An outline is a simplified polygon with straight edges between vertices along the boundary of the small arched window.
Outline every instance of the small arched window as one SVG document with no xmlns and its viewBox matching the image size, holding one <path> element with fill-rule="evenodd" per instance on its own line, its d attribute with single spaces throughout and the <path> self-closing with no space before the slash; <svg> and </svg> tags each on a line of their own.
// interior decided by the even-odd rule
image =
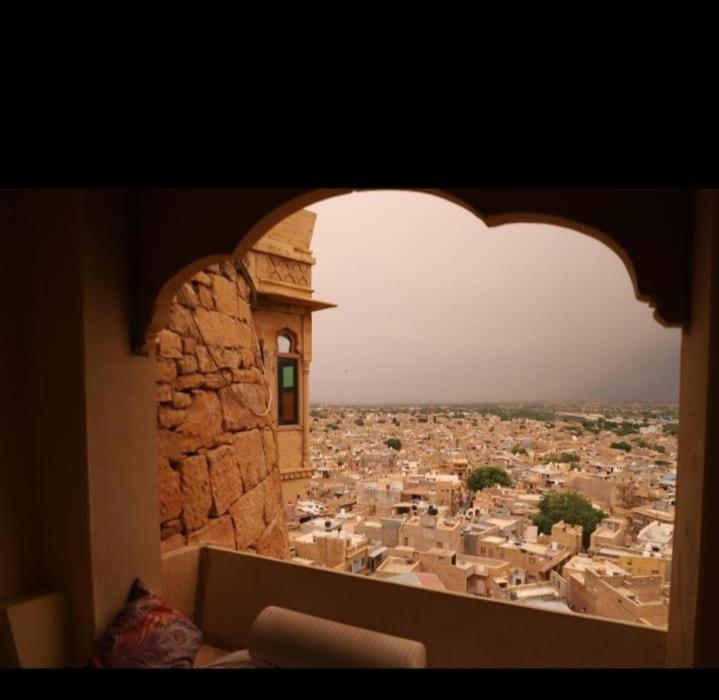
<svg viewBox="0 0 719 700">
<path fill-rule="evenodd" d="M 293 339 L 288 333 L 280 333 L 277 337 L 277 346 L 278 350 L 277 367 L 278 425 L 299 425 L 299 397 L 298 374 L 298 361 L 296 357 L 287 356 L 296 351 Z"/>
<path fill-rule="evenodd" d="M 280 333 L 277 338 L 277 345 L 279 353 L 289 353 L 293 352 L 293 346 L 292 339 L 288 334 L 284 333 Z"/>
</svg>

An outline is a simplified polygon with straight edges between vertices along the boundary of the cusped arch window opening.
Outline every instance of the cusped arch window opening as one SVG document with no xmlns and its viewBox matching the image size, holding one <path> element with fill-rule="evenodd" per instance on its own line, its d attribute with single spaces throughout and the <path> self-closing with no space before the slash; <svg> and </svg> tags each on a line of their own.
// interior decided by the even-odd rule
<svg viewBox="0 0 719 700">
<path fill-rule="evenodd" d="M 402 569 L 390 551 L 400 543 L 413 548 L 414 574 L 441 573 L 413 584 L 508 600 L 511 592 L 532 606 L 569 612 L 586 593 L 582 571 L 590 570 L 606 597 L 612 593 L 607 561 L 622 569 L 627 589 L 651 585 L 651 621 L 638 613 L 630 621 L 666 629 L 676 482 L 678 354 L 679 333 L 647 324 L 648 307 L 633 306 L 631 282 L 613 254 L 574 232 L 537 224 L 490 230 L 462 209 L 418 193 L 368 193 L 333 199 L 281 221 L 240 260 L 212 264 L 192 276 L 171 306 L 170 320 L 158 337 L 157 370 L 163 552 L 199 541 L 283 558 L 290 553 L 318 565 L 386 579 Z M 583 519 L 572 522 L 543 518 L 542 498 L 569 491 L 581 498 Z M 384 207 L 379 213 L 397 229 L 384 238 L 368 234 L 381 226 L 356 227 L 359 200 Z M 307 534 L 327 537 L 326 521 L 344 534 L 341 566 Z M 456 565 L 448 550 L 461 555 L 481 572 L 482 584 L 465 578 L 455 590 Z M 262 498 L 262 513 L 276 512 L 275 521 L 247 528 L 244 509 Z M 431 223 L 442 220 L 457 240 L 432 250 Z M 640 572 L 622 558 L 643 556 L 648 546 L 659 554 Z M 314 299 L 314 289 L 342 301 L 339 313 L 313 314 L 335 305 Z M 235 464 L 243 479 L 222 479 L 217 464 Z M 560 577 L 556 590 L 548 590 L 552 570 Z M 211 486 L 198 497 L 194 478 Z M 368 572 L 368 553 L 381 549 Z M 248 456 L 267 464 L 258 472 Z M 309 248 L 317 219 L 317 245 Z M 518 564 L 526 574 L 509 573 Z M 588 614 L 604 614 L 596 604 Z"/>
<path fill-rule="evenodd" d="M 277 343 L 278 353 L 284 354 L 288 354 L 296 351 L 295 350 L 293 339 L 290 334 L 286 332 L 283 332 L 278 335 L 277 339 Z"/>
</svg>

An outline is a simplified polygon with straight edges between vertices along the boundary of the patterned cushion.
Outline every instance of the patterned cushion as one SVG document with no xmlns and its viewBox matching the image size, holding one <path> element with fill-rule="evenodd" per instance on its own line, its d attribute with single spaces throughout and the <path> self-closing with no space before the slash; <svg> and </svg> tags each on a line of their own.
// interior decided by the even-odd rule
<svg viewBox="0 0 719 700">
<path fill-rule="evenodd" d="M 91 663 L 93 668 L 191 668 L 203 640 L 203 634 L 189 619 L 169 605 L 137 580 L 133 584 L 128 601 L 98 644 L 96 654 Z"/>
</svg>

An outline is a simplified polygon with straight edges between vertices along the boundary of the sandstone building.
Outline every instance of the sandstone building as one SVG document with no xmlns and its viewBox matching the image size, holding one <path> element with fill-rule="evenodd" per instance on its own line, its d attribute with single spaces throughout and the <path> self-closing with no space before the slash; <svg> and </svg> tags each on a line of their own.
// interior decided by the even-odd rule
<svg viewBox="0 0 719 700">
<path fill-rule="evenodd" d="M 311 299 L 310 270 L 314 262 L 309 249 L 315 216 L 303 210 L 272 229 L 240 263 L 230 260 L 210 266 L 192 277 L 172 300 L 167 327 L 158 334 L 156 348 L 157 414 L 159 449 L 160 520 L 163 552 L 189 545 L 211 544 L 283 558 L 288 557 L 289 545 L 282 502 L 295 499 L 308 484 L 312 472 L 309 457 L 309 368 L 311 356 L 311 311 L 332 306 Z"/>
<path fill-rule="evenodd" d="M 284 502 L 294 502 L 307 488 L 313 472 L 309 433 L 309 374 L 312 355 L 312 312 L 336 306 L 312 298 L 311 277 L 312 267 L 316 262 L 309 248 L 313 234 L 316 215 L 308 211 L 300 211 L 277 224 L 255 245 L 244 260 L 256 290 L 253 317 L 272 391 L 274 409 L 271 413 L 276 420 L 279 467 Z"/>
</svg>

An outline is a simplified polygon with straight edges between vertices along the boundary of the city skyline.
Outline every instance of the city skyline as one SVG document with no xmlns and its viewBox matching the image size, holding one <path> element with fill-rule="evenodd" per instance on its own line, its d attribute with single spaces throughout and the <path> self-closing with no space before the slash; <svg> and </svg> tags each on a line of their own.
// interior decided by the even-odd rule
<svg viewBox="0 0 719 700">
<path fill-rule="evenodd" d="M 418 192 L 360 192 L 327 200 L 308 208 L 318 215 L 311 247 L 318 263 L 313 270 L 314 297 L 339 304 L 337 308 L 314 315 L 311 402 L 350 405 L 592 401 L 633 402 L 677 402 L 678 396 L 680 331 L 661 327 L 652 317 L 651 307 L 636 300 L 629 275 L 620 258 L 603 244 L 578 232 L 542 224 L 513 224 L 489 229 L 471 213 L 441 198 Z M 369 335 L 381 342 L 366 343 Z"/>
</svg>

